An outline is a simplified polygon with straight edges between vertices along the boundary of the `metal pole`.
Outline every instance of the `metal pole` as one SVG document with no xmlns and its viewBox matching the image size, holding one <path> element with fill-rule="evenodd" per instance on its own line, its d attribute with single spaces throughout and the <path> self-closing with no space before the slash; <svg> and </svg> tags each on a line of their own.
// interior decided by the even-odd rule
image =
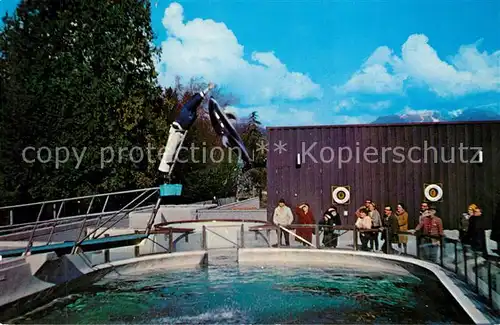
<svg viewBox="0 0 500 325">
<path fill-rule="evenodd" d="M 9 223 L 10 225 L 14 225 L 13 210 L 10 210 L 9 213 L 9 217 L 10 221 Z"/>
<path fill-rule="evenodd" d="M 281 240 L 282 230 L 280 225 L 278 225 L 277 232 L 277 247 L 280 248 L 281 246 Z"/>
<path fill-rule="evenodd" d="M 479 292 L 479 282 L 478 284 L 479 278 L 478 262 L 477 259 L 477 252 L 474 250 L 473 249 L 474 254 L 475 272 L 475 286 L 476 292 Z"/>
<path fill-rule="evenodd" d="M 245 246 L 245 241 L 244 237 L 245 235 L 245 231 L 244 224 L 241 224 L 240 232 L 241 240 L 241 246 L 239 247 L 244 248 Z"/>
<path fill-rule="evenodd" d="M 109 263 L 110 261 L 110 253 L 109 249 L 105 249 L 104 252 L 104 261 L 105 263 Z M 104 237 L 109 237 L 109 234 L 105 233 L 107 234 L 104 234 Z"/>
<path fill-rule="evenodd" d="M 416 235 L 416 247 L 417 245 L 416 250 L 418 260 L 419 259 L 421 259 L 421 249 L 420 251 L 421 245 L 421 237 L 420 235 Z"/>
<path fill-rule="evenodd" d="M 454 258 L 455 268 L 455 273 L 458 274 L 458 247 L 457 242 L 454 242 L 455 260 Z"/>
<path fill-rule="evenodd" d="M 204 224 L 202 227 L 202 250 L 207 250 L 207 240 L 206 236 L 207 236 L 206 230 L 206 226 Z"/>
<path fill-rule="evenodd" d="M 98 229 L 100 227 L 100 223 L 102 218 L 102 214 L 104 213 L 109 199 L 109 195 L 107 195 L 103 207 L 101 211 L 101 215 L 99 215 L 98 221 L 96 227 L 95 225 L 95 229 Z M 96 238 L 94 235 L 93 238 Z"/>
<path fill-rule="evenodd" d="M 58 223 L 58 221 L 55 221 L 51 230 L 48 241 L 47 240 L 47 245 L 49 245 L 53 236 L 53 234 Z M 55 220 L 59 219 L 60 214 L 62 211 L 63 206 L 65 202 L 62 202 L 57 213 L 54 217 Z M 55 203 L 54 206 L 54 210 L 56 206 L 56 204 Z M 55 213 L 55 210 L 54 211 Z"/>
<path fill-rule="evenodd" d="M 25 251 L 25 255 L 27 255 L 30 250 L 31 249 L 34 236 L 37 226 L 37 224 L 39 221 L 44 209 L 45 205 L 46 204 L 42 204 L 41 209 L 40 207 L 39 213 L 36 220 L 32 233 L 31 233 L 29 241 Z"/>
<path fill-rule="evenodd" d="M 444 239 L 441 235 L 440 242 L 440 264 L 442 268 L 444 265 Z"/>
<path fill-rule="evenodd" d="M 492 282 L 491 267 L 491 261 L 487 260 L 488 270 L 487 268 L 488 284 L 488 300 L 491 306 L 492 304 L 493 306 L 492 286 Z"/>
<path fill-rule="evenodd" d="M 157 200 L 156 204 L 153 209 L 152 212 L 150 219 L 148 221 L 146 231 L 146 235 L 149 235 L 155 219 L 156 219 L 156 215 L 158 211 L 161 204 L 162 199 L 161 195 Z"/>
<path fill-rule="evenodd" d="M 320 242 L 319 229 L 319 225 L 317 224 L 315 224 L 315 236 L 316 248 L 319 249 L 320 249 Z"/>
<path fill-rule="evenodd" d="M 464 244 L 463 246 L 462 245 L 463 249 L 464 266 L 464 272 L 466 283 L 469 283 L 468 277 L 467 262 L 467 256 L 466 254 L 467 248 Z"/>
<path fill-rule="evenodd" d="M 169 253 L 175 252 L 174 251 L 174 247 L 173 234 L 173 230 L 171 227 L 168 235 L 169 244 L 168 248 L 169 246 Z"/>
<path fill-rule="evenodd" d="M 353 234 L 353 247 L 356 252 L 358 249 L 358 242 L 357 238 L 358 236 L 358 232 L 356 227 L 354 227 Z"/>
<path fill-rule="evenodd" d="M 386 236 L 386 253 L 389 254 L 392 250 L 392 242 L 390 237 L 389 236 L 389 230 L 388 226 L 385 230 Z"/>
</svg>

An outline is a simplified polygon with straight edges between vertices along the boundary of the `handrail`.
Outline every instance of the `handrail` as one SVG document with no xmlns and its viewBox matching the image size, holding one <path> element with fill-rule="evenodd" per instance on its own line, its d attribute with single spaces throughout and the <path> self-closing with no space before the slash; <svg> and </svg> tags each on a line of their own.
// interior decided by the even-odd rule
<svg viewBox="0 0 500 325">
<path fill-rule="evenodd" d="M 285 231 L 286 233 L 290 234 L 294 237 L 299 239 L 310 246 L 315 248 L 319 248 L 317 246 L 308 241 L 302 237 L 282 226 L 279 226 L 279 228 L 281 231 Z"/>
<path fill-rule="evenodd" d="M 80 200 L 98 197 L 112 196 L 126 194 L 134 193 L 143 191 L 158 190 L 160 187 L 152 187 L 154 188 L 149 188 L 129 190 L 116 192 L 105 193 L 76 197 L 62 199 L 54 200 L 42 201 L 30 203 L 22 204 L 7 206 L 0 207 L 0 210 L 5 210 L 23 207 L 34 206 L 44 204 L 51 204 L 55 203 L 72 201 L 76 200 Z"/>
<path fill-rule="evenodd" d="M 83 219 L 86 217 L 94 217 L 105 216 L 113 214 L 119 210 L 104 212 L 89 213 L 89 214 L 66 217 L 59 219 L 53 219 L 36 222 L 25 223 L 21 224 L 4 226 L 0 226 L 0 232 L 9 231 L 21 231 L 26 228 L 31 229 L 32 226 L 39 225 L 45 225 L 55 223 L 62 223 L 60 224 L 75 222 L 79 219 Z M 123 212 L 131 210 L 132 209 L 128 209 Z M 142 209 L 147 207 L 141 207 Z"/>
<path fill-rule="evenodd" d="M 235 244 L 237 248 L 241 248 L 239 244 L 234 242 L 226 237 L 222 235 L 221 235 L 216 232 L 207 228 L 210 226 L 208 226 L 203 229 L 207 231 L 208 231 L 213 234 L 233 244 L 234 246 Z"/>
</svg>

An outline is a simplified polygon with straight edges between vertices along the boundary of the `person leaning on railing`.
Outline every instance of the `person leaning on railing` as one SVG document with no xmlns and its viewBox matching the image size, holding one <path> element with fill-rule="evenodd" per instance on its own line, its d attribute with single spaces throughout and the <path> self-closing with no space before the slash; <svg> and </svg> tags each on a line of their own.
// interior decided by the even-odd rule
<svg viewBox="0 0 500 325">
<path fill-rule="evenodd" d="M 296 207 L 296 212 L 299 225 L 315 225 L 315 219 L 308 203 L 304 203 Z M 299 226 L 296 230 L 296 235 L 302 238 L 310 243 L 312 242 L 313 227 Z M 302 243 L 305 246 L 309 245 L 301 239 L 296 237 L 295 240 Z"/>
<path fill-rule="evenodd" d="M 286 205 L 284 199 L 280 199 L 277 207 L 275 208 L 273 216 L 273 223 L 277 226 L 288 226 L 292 224 L 294 219 L 291 209 Z M 289 237 L 289 233 L 285 231 L 277 231 L 279 238 L 277 239 L 282 246 L 282 238 L 284 237 L 286 246 L 290 246 Z"/>
<path fill-rule="evenodd" d="M 340 226 L 341 224 L 341 219 L 339 215 L 335 206 L 331 206 L 324 214 L 322 219 L 318 222 L 320 231 L 323 231 L 323 239 L 322 241 L 325 247 L 331 247 L 336 248 L 338 244 L 338 237 L 335 232 L 335 230 L 331 227 Z"/>
<path fill-rule="evenodd" d="M 417 249 L 423 248 L 422 254 L 422 258 L 433 262 L 437 262 L 437 257 L 438 251 L 441 241 L 439 238 L 444 236 L 443 226 L 441 218 L 436 216 L 437 210 L 435 207 L 429 207 L 423 214 L 420 222 L 417 226 L 413 232 L 422 232 L 418 235 L 423 235 L 423 238 L 420 239 L 420 247 Z M 425 237 L 426 236 L 433 236 L 431 237 Z"/>
<path fill-rule="evenodd" d="M 372 228 L 372 219 L 368 216 L 369 212 L 369 210 L 365 208 L 366 209 L 360 209 L 359 212 L 359 216 L 355 224 L 356 227 L 361 230 L 368 230 Z M 359 235 L 361 241 L 362 247 L 361 245 L 361 250 L 365 251 L 369 251 L 368 243 L 372 236 L 370 232 L 360 232 Z"/>
</svg>

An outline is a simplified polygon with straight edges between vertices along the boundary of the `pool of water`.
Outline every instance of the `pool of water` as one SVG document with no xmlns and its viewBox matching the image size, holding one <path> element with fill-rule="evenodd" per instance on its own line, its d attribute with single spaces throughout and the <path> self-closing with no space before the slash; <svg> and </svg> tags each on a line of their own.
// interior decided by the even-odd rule
<svg viewBox="0 0 500 325">
<path fill-rule="evenodd" d="M 194 270 L 165 271 L 134 276 L 123 276 L 116 279 L 103 280 L 83 291 L 55 301 L 41 310 L 16 322 L 26 324 L 138 324 L 263 324 L 362 323 L 412 323 L 441 324 L 473 323 L 439 283 L 431 278 L 421 276 L 355 272 L 340 269 L 218 266 Z"/>
</svg>

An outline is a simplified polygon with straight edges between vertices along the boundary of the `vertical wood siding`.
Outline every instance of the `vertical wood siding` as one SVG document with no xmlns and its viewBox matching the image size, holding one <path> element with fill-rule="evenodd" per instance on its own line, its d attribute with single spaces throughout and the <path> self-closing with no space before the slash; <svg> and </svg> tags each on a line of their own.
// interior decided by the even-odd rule
<svg viewBox="0 0 500 325">
<path fill-rule="evenodd" d="M 446 228 L 452 229 L 457 227 L 460 214 L 465 212 L 468 204 L 476 203 L 484 208 L 486 218 L 491 221 L 496 205 L 500 199 L 498 195 L 500 188 L 500 122 L 475 122 L 473 123 L 450 123 L 387 125 L 364 125 L 268 128 L 269 151 L 268 156 L 268 217 L 271 218 L 272 212 L 280 198 L 284 198 L 292 207 L 301 202 L 309 202 L 317 219 L 321 218 L 321 214 L 332 202 L 331 185 L 351 186 L 351 199 L 348 205 L 339 206 L 341 213 L 346 209 L 349 213 L 348 224 L 354 224 L 354 212 L 368 197 L 378 203 L 379 207 L 387 204 L 395 207 L 399 201 L 405 204 L 410 216 L 410 226 L 416 226 L 419 205 L 424 199 L 423 190 L 424 183 L 442 183 L 444 194 L 442 202 L 435 203 Z M 465 147 L 483 147 L 483 164 L 461 163 L 459 149 L 461 145 Z M 316 163 L 306 156 L 300 168 L 296 168 L 296 155 L 305 151 L 315 142 L 317 143 L 310 152 L 317 161 Z M 352 160 L 344 164 L 338 154 L 341 147 L 349 147 L 353 154 Z M 370 162 L 363 158 L 363 152 L 368 147 L 374 147 L 379 153 L 375 156 L 367 156 L 370 161 L 378 158 L 378 162 Z M 427 157 L 427 162 L 411 162 L 408 158 L 408 151 L 413 147 L 421 148 L 422 152 L 414 151 L 412 155 L 413 159 Z M 401 147 L 399 152 L 407 156 L 402 163 L 394 162 L 401 158 L 390 152 L 396 147 Z M 280 141 L 286 145 L 284 150 L 280 155 L 275 149 Z M 465 152 L 464 158 L 470 160 L 474 154 L 472 149 Z M 428 147 L 436 147 L 437 155 Z M 327 148 L 332 148 L 335 155 L 331 160 L 331 150 Z M 349 158 L 345 148 L 343 158 Z M 444 162 L 454 157 L 455 161 Z M 423 151 L 427 147 L 427 156 Z"/>
</svg>

